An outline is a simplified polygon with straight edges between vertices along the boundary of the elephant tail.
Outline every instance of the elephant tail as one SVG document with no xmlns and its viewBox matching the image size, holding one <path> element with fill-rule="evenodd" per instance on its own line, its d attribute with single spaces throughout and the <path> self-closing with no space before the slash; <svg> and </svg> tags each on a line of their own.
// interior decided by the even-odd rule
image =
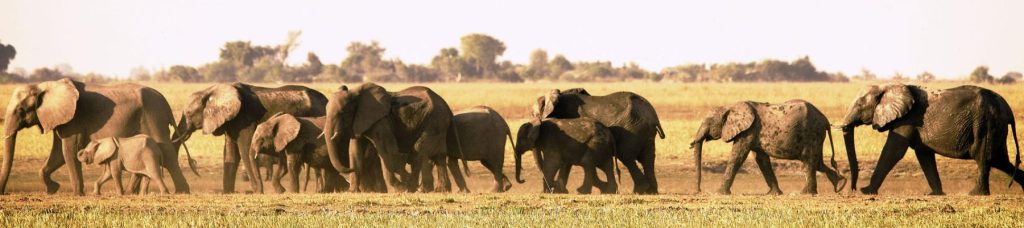
<svg viewBox="0 0 1024 228">
<path fill-rule="evenodd" d="M 830 128 L 829 129 L 827 126 L 825 130 L 829 139 L 830 148 L 832 153 L 831 155 L 831 159 L 830 163 L 832 167 L 832 169 L 837 171 L 838 173 L 838 167 L 837 163 L 835 159 L 835 152 L 833 139 Z M 833 186 L 835 187 L 834 191 L 836 192 L 840 192 L 845 185 L 845 179 L 843 183 L 844 186 Z"/>
<path fill-rule="evenodd" d="M 658 134 L 661 139 L 665 139 L 665 133 L 664 133 L 662 125 L 659 123 L 655 126 Z"/>
<path fill-rule="evenodd" d="M 185 150 L 188 163 L 190 170 L 198 177 L 202 177 L 199 173 L 196 168 L 197 164 L 197 161 L 191 157 L 190 152 L 184 140 L 181 140 L 181 145 L 184 149 Z M 167 123 L 174 128 L 174 132 L 177 134 L 180 132 L 176 125 L 172 122 Z"/>
<path fill-rule="evenodd" d="M 464 156 L 465 154 L 461 144 L 461 140 L 459 136 L 458 129 L 454 120 L 449 123 L 449 136 L 454 137 L 455 141 L 455 145 L 458 147 L 457 151 L 459 152 L 458 157 L 462 164 L 464 172 L 467 177 L 471 176 L 467 161 Z"/>
<path fill-rule="evenodd" d="M 1014 181 L 1018 171 L 1021 161 L 1019 144 L 1016 132 L 1017 132 L 1016 127 L 1015 121 L 1011 118 L 1010 121 L 1011 132 L 1009 132 L 1013 135 L 1015 150 L 1016 148 L 1016 155 L 1014 167 L 1014 171 L 1009 181 L 1008 187 L 1012 185 Z"/>
</svg>

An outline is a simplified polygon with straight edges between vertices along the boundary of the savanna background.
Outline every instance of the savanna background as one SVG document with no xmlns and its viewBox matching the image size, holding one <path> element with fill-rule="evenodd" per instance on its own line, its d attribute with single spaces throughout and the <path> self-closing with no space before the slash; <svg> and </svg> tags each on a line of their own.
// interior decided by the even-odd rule
<svg viewBox="0 0 1024 228">
<path fill-rule="evenodd" d="M 472 3 L 453 1 L 332 3 L 301 1 L 289 4 L 258 2 L 137 2 L 15 1 L 0 11 L 0 107 L 6 107 L 12 92 L 18 86 L 68 77 L 88 83 L 140 83 L 162 92 L 178 116 L 191 93 L 218 83 L 242 82 L 271 87 L 292 84 L 308 86 L 327 94 L 344 85 L 374 82 L 394 91 L 418 84 L 432 88 L 456 111 L 478 105 L 491 106 L 507 119 L 513 133 L 525 121 L 536 98 L 552 89 L 586 88 L 594 96 L 628 90 L 646 97 L 658 112 L 667 139 L 657 139 L 657 174 L 661 195 L 635 195 L 627 172 L 616 195 L 540 194 L 540 176 L 529 152 L 524 158 L 524 184 L 515 184 L 508 194 L 487 193 L 494 178 L 478 163 L 470 161 L 469 194 L 417 193 L 249 194 L 249 184 L 239 180 L 237 194 L 221 195 L 223 138 L 196 133 L 186 144 L 199 164 L 200 177 L 187 172 L 191 195 L 116 196 L 108 183 L 102 196 L 70 196 L 68 172 L 58 170 L 53 178 L 63 185 L 56 195 L 46 195 L 39 173 L 51 145 L 51 137 L 31 128 L 20 131 L 7 195 L 0 195 L 0 227 L 135 226 L 595 226 L 928 226 L 1024 226 L 1024 191 L 1001 172 L 992 172 L 991 196 L 966 196 L 978 175 L 974 161 L 936 157 L 946 196 L 925 196 L 928 187 L 913 153 L 908 153 L 886 179 L 878 195 L 862 195 L 845 190 L 835 194 L 825 179 L 820 177 L 818 196 L 795 195 L 803 185 L 802 163 L 772 159 L 784 196 L 763 196 L 768 189 L 751 157 L 744 165 L 729 196 L 712 194 L 721 182 L 731 145 L 720 141 L 704 143 L 704 193 L 696 193 L 693 153 L 689 145 L 703 116 L 714 107 L 747 100 L 777 103 L 799 98 L 814 104 L 835 124 L 851 103 L 868 85 L 905 82 L 937 90 L 970 84 L 992 89 L 1008 100 L 1018 122 L 1024 121 L 1024 87 L 1020 86 L 1024 64 L 1023 26 L 1015 11 L 1023 7 L 1015 1 L 821 3 L 804 1 L 738 2 L 560 2 Z M 861 162 L 860 187 L 866 185 L 887 135 L 862 127 L 855 135 Z M 840 173 L 849 177 L 843 140 L 833 140 Z M 86 193 L 101 170 L 97 166 L 84 166 Z M 505 175 L 514 174 L 510 144 L 506 150 Z M 576 167 L 568 186 L 579 186 L 582 172 Z M 826 160 L 833 153 L 825 147 Z M 1016 134 L 1024 137 L 1024 126 Z"/>
</svg>

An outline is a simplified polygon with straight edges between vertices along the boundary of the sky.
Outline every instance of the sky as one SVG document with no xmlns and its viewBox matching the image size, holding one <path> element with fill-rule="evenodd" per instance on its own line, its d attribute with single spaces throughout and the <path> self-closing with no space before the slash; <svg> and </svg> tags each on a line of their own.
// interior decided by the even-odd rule
<svg viewBox="0 0 1024 228">
<path fill-rule="evenodd" d="M 347 54 L 344 48 L 353 41 L 379 41 L 386 49 L 385 58 L 425 64 L 444 47 L 457 47 L 461 36 L 472 33 L 486 33 L 503 41 L 508 48 L 500 59 L 525 64 L 530 52 L 541 47 L 552 55 L 563 54 L 571 61 L 609 60 L 616 65 L 632 62 L 655 72 L 665 67 L 695 63 L 749 62 L 770 59 L 790 60 L 809 55 L 819 70 L 855 75 L 865 68 L 884 78 L 899 73 L 910 77 L 927 70 L 941 78 L 962 78 L 979 65 L 987 65 L 997 78 L 1009 71 L 1024 71 L 1024 1 L 1003 0 L 963 1 L 810 1 L 794 0 L 772 1 L 689 1 L 519 0 L 515 1 L 459 0 L 403 1 L 384 0 L 364 1 L 310 1 L 176 0 L 154 1 L 132 0 L 4 0 L 0 5 L 0 43 L 15 45 L 18 52 L 10 67 L 27 69 L 68 64 L 77 72 L 124 76 L 137 66 L 153 70 L 178 64 L 198 66 L 216 60 L 225 41 L 248 40 L 257 45 L 274 45 L 284 42 L 289 31 L 301 30 L 300 44 L 288 61 L 300 65 L 309 51 L 315 52 L 326 63 L 339 63 Z"/>
</svg>

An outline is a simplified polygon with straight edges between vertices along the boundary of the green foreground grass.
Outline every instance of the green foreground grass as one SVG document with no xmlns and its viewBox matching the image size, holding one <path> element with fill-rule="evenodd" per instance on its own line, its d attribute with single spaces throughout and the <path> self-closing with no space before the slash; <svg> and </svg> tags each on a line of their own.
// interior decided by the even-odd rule
<svg viewBox="0 0 1024 228">
<path fill-rule="evenodd" d="M 5 227 L 123 227 L 212 226 L 275 227 L 341 225 L 358 227 L 459 226 L 528 226 L 588 227 L 635 226 L 659 227 L 698 226 L 793 226 L 797 227 L 904 226 L 939 227 L 977 226 L 988 227 L 1024 227 L 1024 196 L 966 197 L 804 196 L 736 196 L 680 195 L 640 196 L 631 195 L 595 196 L 525 194 L 338 194 L 316 195 L 222 195 L 99 197 L 33 195 L 0 196 L 0 226 Z"/>
</svg>

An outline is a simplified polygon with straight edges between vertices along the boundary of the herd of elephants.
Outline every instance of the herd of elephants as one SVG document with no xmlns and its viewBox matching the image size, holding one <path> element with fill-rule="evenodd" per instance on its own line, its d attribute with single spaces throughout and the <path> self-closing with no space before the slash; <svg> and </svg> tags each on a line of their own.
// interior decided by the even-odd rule
<svg viewBox="0 0 1024 228">
<path fill-rule="evenodd" d="M 506 140 L 513 143 L 516 181 L 522 183 L 522 154 L 531 150 L 542 175 L 543 192 L 564 193 L 571 166 L 583 166 L 584 178 L 577 192 L 585 194 L 596 188 L 602 193 L 618 193 L 619 162 L 629 171 L 635 194 L 657 194 L 659 189 L 655 171 L 655 142 L 666 137 L 654 108 L 647 99 L 631 91 L 592 96 L 584 89 L 554 90 L 523 102 L 534 103 L 531 115 L 514 137 L 504 119 L 494 110 L 481 105 L 454 113 L 444 99 L 429 88 L 418 85 L 394 92 L 372 82 L 353 87 L 342 86 L 328 96 L 308 87 L 292 85 L 268 88 L 240 83 L 217 84 L 193 93 L 177 121 L 165 97 L 157 90 L 137 84 L 100 85 L 64 79 L 19 86 L 12 95 L 5 114 L 0 194 L 4 194 L 11 173 L 18 130 L 37 127 L 44 133 L 52 131 L 53 145 L 40 175 L 50 195 L 61 186 L 50 177 L 55 170 L 67 164 L 74 194 L 84 195 L 82 164 L 99 164 L 105 170 L 93 188 L 98 195 L 103 183 L 112 179 L 119 194 L 145 191 L 153 181 L 161 192 L 169 192 L 162 180 L 163 168 L 169 172 L 176 193 L 191 192 L 178 161 L 179 150 L 195 131 L 224 137 L 223 192 L 234 193 L 239 163 L 243 166 L 253 192 L 264 193 L 260 163 L 281 168 L 265 173 L 276 192 L 300 192 L 300 174 L 305 166 L 307 186 L 310 172 L 316 172 L 317 192 L 452 192 L 452 178 L 459 192 L 469 192 L 463 174 L 470 175 L 466 161 L 478 161 L 494 175 L 493 192 L 506 192 L 512 184 L 503 172 Z M 856 189 L 859 171 L 854 140 L 855 127 L 865 125 L 889 134 L 868 185 L 859 191 L 874 195 L 893 166 L 902 159 L 908 148 L 913 148 L 931 190 L 929 194 L 944 195 L 936 165 L 935 154 L 958 159 L 974 159 L 979 171 L 972 195 L 988 195 L 990 167 L 1005 172 L 1024 187 L 1024 173 L 1019 173 L 1019 147 L 1015 165 L 1010 162 L 1007 144 L 1009 131 L 1017 145 L 1014 115 L 1003 97 L 990 90 L 973 85 L 931 91 L 914 85 L 890 84 L 870 86 L 853 102 L 844 118 L 834 125 L 813 104 L 796 99 L 779 104 L 743 101 L 709 110 L 691 143 L 697 166 L 696 185 L 700 192 L 702 144 L 710 139 L 733 143 L 725 180 L 717 192 L 728 195 L 738 169 L 751 152 L 768 185 L 770 194 L 782 194 L 769 158 L 799 160 L 805 165 L 806 184 L 801 193 L 817 194 L 816 173 L 823 172 L 837 192 L 844 188 L 848 179 L 837 172 L 830 128 L 842 129 L 850 168 L 850 190 Z M 826 165 L 823 150 L 826 135 L 832 148 L 831 168 Z M 120 182 L 123 170 L 131 175 L 126 187 Z M 598 168 L 605 174 L 603 182 L 597 175 Z M 188 156 L 189 165 L 195 173 L 194 161 Z M 288 174 L 287 189 L 281 182 Z"/>
</svg>

